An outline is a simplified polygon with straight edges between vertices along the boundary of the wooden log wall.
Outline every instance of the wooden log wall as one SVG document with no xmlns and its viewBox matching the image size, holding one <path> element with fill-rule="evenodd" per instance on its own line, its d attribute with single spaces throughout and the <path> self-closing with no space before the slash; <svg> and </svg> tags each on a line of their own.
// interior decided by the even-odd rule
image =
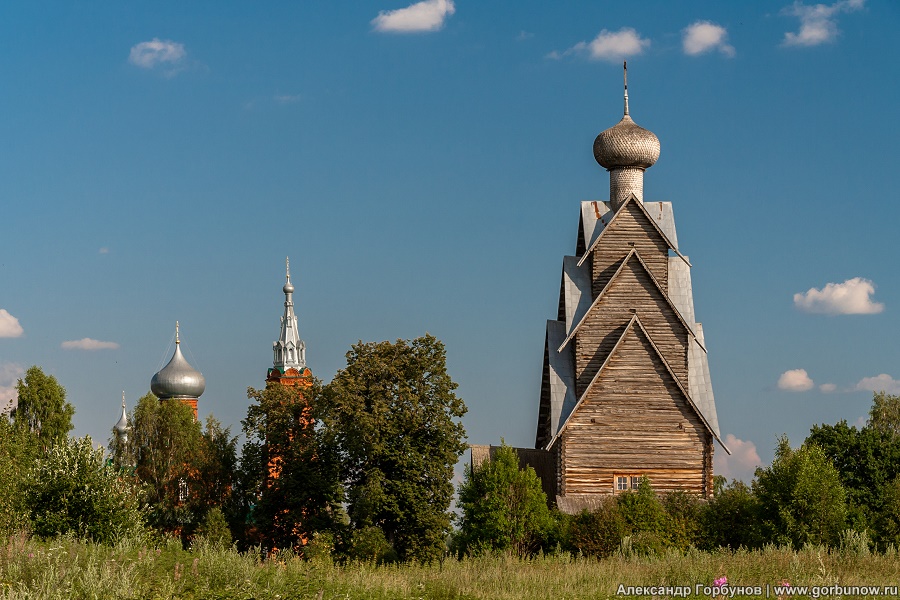
<svg viewBox="0 0 900 600">
<path fill-rule="evenodd" d="M 593 267 L 592 298 L 597 297 L 618 267 L 620 261 L 632 247 L 636 248 L 664 290 L 668 290 L 668 245 L 642 209 L 633 202 L 629 202 L 626 206 L 620 209 L 613 222 L 608 225 L 592 255 Z"/>
<path fill-rule="evenodd" d="M 706 496 L 711 488 L 711 437 L 639 327 L 634 324 L 607 367 L 570 420 L 560 442 L 561 471 L 560 476 L 560 494 L 615 493 L 615 475 L 642 475 L 648 477 L 656 491 L 682 490 Z"/>
<path fill-rule="evenodd" d="M 637 314 L 642 323 L 681 382 L 686 386 L 688 379 L 688 356 L 689 332 L 636 256 L 632 256 L 616 279 L 610 283 L 599 303 L 592 308 L 575 339 L 576 392 L 579 398 L 618 340 L 633 315 Z"/>
</svg>

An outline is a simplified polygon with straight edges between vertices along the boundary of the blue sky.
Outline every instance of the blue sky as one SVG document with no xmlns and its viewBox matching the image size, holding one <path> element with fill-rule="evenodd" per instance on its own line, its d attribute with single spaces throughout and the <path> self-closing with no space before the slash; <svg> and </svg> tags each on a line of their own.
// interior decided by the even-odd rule
<svg viewBox="0 0 900 600">
<path fill-rule="evenodd" d="M 311 369 L 327 382 L 341 366 L 351 343 L 434 334 L 447 345 L 449 370 L 470 410 L 464 421 L 472 443 L 534 444 L 545 321 L 556 314 L 562 256 L 573 253 L 580 201 L 607 199 L 609 178 L 590 153 L 593 137 L 621 117 L 621 60 L 628 58 L 632 116 L 661 139 L 661 159 L 645 176 L 645 199 L 673 201 L 681 251 L 691 257 L 697 318 L 704 323 L 721 428 L 736 453 L 719 471 L 745 477 L 757 459 L 769 462 L 779 433 L 799 444 L 814 423 L 858 420 L 868 412 L 872 387 L 900 393 L 900 284 L 896 262 L 900 66 L 896 58 L 900 6 L 885 0 L 844 0 L 820 5 L 780 2 L 495 2 L 381 0 L 370 2 L 175 3 L 18 2 L 0 6 L 0 207 L 0 391 L 7 397 L 21 371 L 35 363 L 60 379 L 76 409 L 76 434 L 107 440 L 124 389 L 130 407 L 169 358 L 176 319 L 181 322 L 187 357 L 208 379 L 199 409 L 238 429 L 247 407 L 246 387 L 262 387 L 281 313 L 285 255 L 290 255 L 300 327 Z"/>
</svg>

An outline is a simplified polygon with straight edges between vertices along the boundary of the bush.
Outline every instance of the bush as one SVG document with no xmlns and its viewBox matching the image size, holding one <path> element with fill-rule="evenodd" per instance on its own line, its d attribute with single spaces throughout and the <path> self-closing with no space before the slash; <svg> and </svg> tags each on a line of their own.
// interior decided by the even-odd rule
<svg viewBox="0 0 900 600">
<path fill-rule="evenodd" d="M 760 503 L 761 524 L 767 540 L 779 544 L 790 544 L 797 548 L 809 543 L 835 546 L 845 526 L 847 513 L 846 496 L 837 471 L 820 447 L 813 445 L 805 445 L 795 450 L 791 448 L 787 439 L 783 436 L 779 441 L 774 461 L 770 467 L 757 469 L 757 477 L 752 487 Z"/>
<path fill-rule="evenodd" d="M 597 507 L 592 511 L 584 510 L 573 518 L 569 528 L 568 542 L 571 549 L 585 555 L 601 558 L 609 556 L 615 552 L 620 546 L 626 530 L 625 521 L 620 511 L 615 497 L 610 496 L 602 499 Z"/>
<path fill-rule="evenodd" d="M 35 534 L 42 537 L 69 534 L 101 543 L 111 543 L 122 537 L 138 535 L 143 531 L 145 510 L 140 504 L 136 487 L 133 483 L 120 477 L 117 471 L 105 463 L 103 448 L 94 449 L 90 436 L 78 439 L 70 439 L 51 448 L 43 458 L 38 459 L 30 474 L 30 481 L 24 492 Z"/>
<path fill-rule="evenodd" d="M 666 528 L 668 537 L 672 546 L 684 552 L 691 547 L 695 547 L 701 545 L 702 529 L 700 520 L 701 508 L 700 500 L 695 495 L 682 491 L 676 491 L 663 495 L 662 504 L 667 516 Z"/>
<path fill-rule="evenodd" d="M 352 532 L 351 544 L 348 554 L 350 559 L 362 562 L 372 562 L 378 564 L 396 562 L 399 558 L 395 550 L 381 529 L 375 526 L 369 526 Z"/>
<path fill-rule="evenodd" d="M 458 553 L 475 554 L 493 550 L 511 550 L 520 556 L 531 554 L 541 548 L 545 543 L 553 525 L 541 483 L 531 466 L 520 469 L 516 450 L 503 444 L 492 459 L 473 469 L 467 465 L 464 482 L 459 487 L 458 505 L 462 512 L 460 530 L 454 542 Z"/>
<path fill-rule="evenodd" d="M 669 545 L 670 529 L 669 519 L 664 506 L 653 490 L 648 479 L 643 477 L 637 491 L 631 491 L 623 493 L 618 496 L 618 506 L 625 522 L 627 534 L 632 535 L 639 533 L 654 533 L 664 544 Z"/>
<path fill-rule="evenodd" d="M 194 540 L 195 544 L 206 545 L 215 548 L 222 549 L 230 547 L 232 542 L 232 537 L 231 532 L 225 517 L 222 511 L 219 507 L 212 507 L 206 514 L 197 528 Z"/>
<path fill-rule="evenodd" d="M 750 487 L 738 480 L 733 480 L 729 485 L 717 488 L 714 496 L 700 509 L 699 519 L 701 531 L 699 547 L 708 550 L 722 547 L 734 550 L 743 547 L 750 549 L 761 547 L 762 543 L 758 533 L 759 504 Z"/>
</svg>

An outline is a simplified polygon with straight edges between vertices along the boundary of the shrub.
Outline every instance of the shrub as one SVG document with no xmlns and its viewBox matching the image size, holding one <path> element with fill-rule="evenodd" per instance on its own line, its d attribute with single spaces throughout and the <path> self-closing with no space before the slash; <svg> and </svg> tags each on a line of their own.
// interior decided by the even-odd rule
<svg viewBox="0 0 900 600">
<path fill-rule="evenodd" d="M 721 547 L 735 550 L 740 547 L 755 548 L 762 546 L 758 530 L 759 504 L 750 487 L 738 480 L 733 480 L 730 484 L 717 489 L 713 497 L 700 509 L 699 520 L 701 531 L 699 547 L 708 550 Z"/>
<path fill-rule="evenodd" d="M 140 503 L 135 485 L 119 476 L 117 471 L 105 463 L 103 449 L 93 449 L 91 438 L 87 436 L 79 439 L 70 439 L 51 448 L 43 458 L 38 459 L 30 474 L 30 482 L 24 492 L 35 534 L 46 537 L 62 534 L 70 534 L 102 543 L 111 543 L 123 536 L 138 535 L 143 531 L 145 510 Z"/>
<path fill-rule="evenodd" d="M 664 494 L 661 501 L 667 516 L 667 536 L 672 546 L 680 550 L 684 551 L 693 546 L 699 546 L 701 542 L 702 530 L 700 519 L 701 509 L 700 501 L 695 495 L 682 491 L 677 491 Z"/>
<path fill-rule="evenodd" d="M 648 479 L 643 477 L 637 491 L 631 491 L 623 493 L 618 496 L 618 506 L 626 525 L 626 532 L 630 535 L 641 533 L 654 533 L 664 544 L 669 545 L 669 518 L 662 503 L 653 490 Z"/>
<path fill-rule="evenodd" d="M 395 550 L 381 529 L 375 526 L 369 526 L 352 532 L 351 545 L 348 554 L 350 559 L 362 562 L 373 562 L 377 564 L 381 564 L 398 561 L 398 556 Z"/>
<path fill-rule="evenodd" d="M 753 490 L 760 502 L 761 525 L 768 540 L 780 544 L 790 544 L 798 548 L 808 543 L 836 545 L 840 534 L 845 527 L 847 511 L 846 496 L 837 471 L 820 447 L 813 445 L 805 445 L 795 450 L 791 448 L 787 439 L 783 436 L 779 441 L 774 461 L 770 467 L 757 469 L 757 477 L 753 485 Z"/>
<path fill-rule="evenodd" d="M 531 466 L 520 469 L 516 450 L 503 444 L 492 459 L 473 469 L 467 466 L 463 483 L 459 487 L 458 505 L 462 512 L 456 545 L 460 553 L 476 554 L 491 550 L 512 550 L 521 557 L 536 551 L 543 546 L 552 527 L 552 521 L 541 483 Z"/>
<path fill-rule="evenodd" d="M 593 511 L 584 510 L 573 518 L 569 530 L 568 542 L 572 550 L 580 552 L 585 555 L 603 558 L 611 555 L 620 547 L 626 528 L 625 521 L 619 509 L 616 499 L 612 496 L 602 499 Z"/>
<path fill-rule="evenodd" d="M 214 548 L 223 549 L 231 546 L 232 540 L 231 532 L 225 517 L 222 511 L 219 507 L 214 507 L 209 510 L 201 521 L 196 531 L 194 541 L 197 544 L 204 544 Z"/>
</svg>

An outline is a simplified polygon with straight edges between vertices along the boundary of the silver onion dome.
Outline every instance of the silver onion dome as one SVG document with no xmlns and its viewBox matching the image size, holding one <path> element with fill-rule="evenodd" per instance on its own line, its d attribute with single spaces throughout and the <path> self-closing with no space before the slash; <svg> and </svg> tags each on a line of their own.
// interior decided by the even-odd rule
<svg viewBox="0 0 900 600">
<path fill-rule="evenodd" d="M 593 149 L 594 157 L 600 165 L 608 170 L 625 167 L 648 168 L 656 162 L 660 155 L 660 142 L 656 135 L 650 131 L 639 126 L 633 121 L 629 114 L 627 84 L 627 70 L 625 80 L 624 115 L 620 122 L 599 134 L 594 141 Z"/>
<path fill-rule="evenodd" d="M 122 412 L 120 417 L 116 424 L 114 425 L 114 429 L 118 435 L 126 435 L 130 428 L 127 415 L 125 401 L 124 392 L 123 390 L 122 407 Z"/>
<path fill-rule="evenodd" d="M 184 357 L 181 351 L 176 324 L 176 346 L 174 354 L 168 364 L 151 378 L 151 391 L 160 399 L 174 398 L 179 399 L 198 399 L 205 390 L 205 379 L 201 373 L 193 368 Z"/>
</svg>

